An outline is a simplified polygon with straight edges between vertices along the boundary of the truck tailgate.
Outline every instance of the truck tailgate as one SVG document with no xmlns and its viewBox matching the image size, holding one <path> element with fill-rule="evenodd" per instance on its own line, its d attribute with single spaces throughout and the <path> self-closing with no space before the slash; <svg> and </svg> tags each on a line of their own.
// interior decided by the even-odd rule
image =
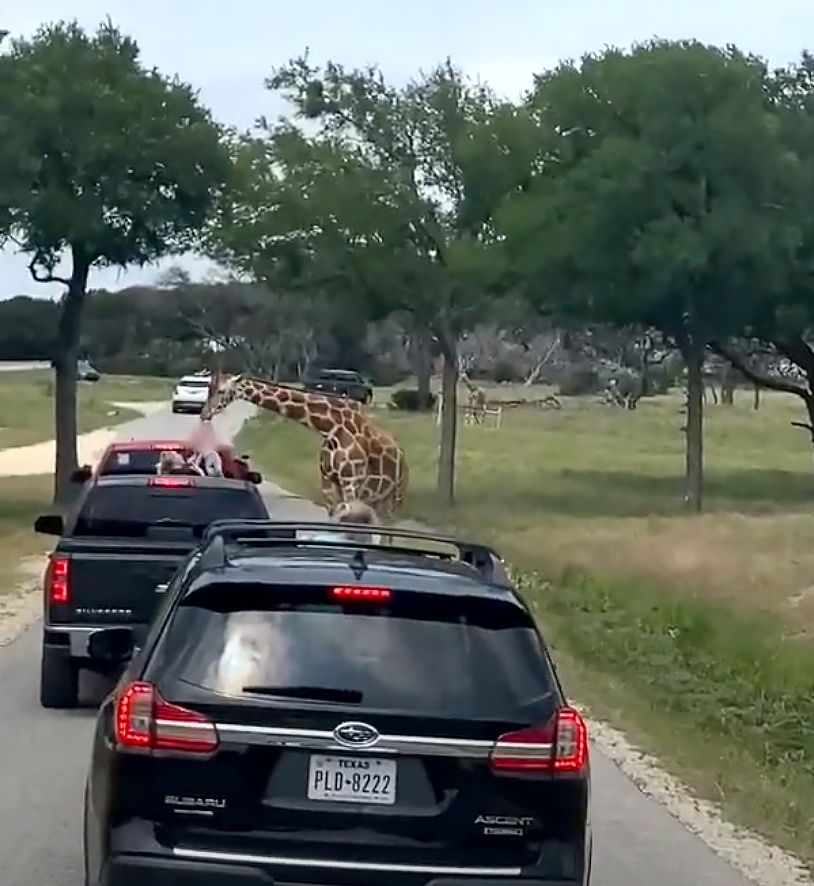
<svg viewBox="0 0 814 886">
<path fill-rule="evenodd" d="M 194 546 L 194 542 L 171 543 L 135 542 L 126 539 L 120 540 L 95 539 L 82 542 L 74 539 L 59 552 L 70 560 L 70 600 L 64 604 L 50 604 L 50 623 L 93 624 L 144 624 L 149 622 L 161 598 L 155 586 L 170 581 L 180 563 Z"/>
</svg>

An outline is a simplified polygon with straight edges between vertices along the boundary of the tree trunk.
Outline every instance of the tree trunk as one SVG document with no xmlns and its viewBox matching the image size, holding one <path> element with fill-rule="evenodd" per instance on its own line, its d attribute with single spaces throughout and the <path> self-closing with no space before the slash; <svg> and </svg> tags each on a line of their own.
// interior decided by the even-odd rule
<svg viewBox="0 0 814 886">
<path fill-rule="evenodd" d="M 758 411 L 760 407 L 761 394 L 761 390 L 758 385 L 754 385 L 753 406 L 754 411 Z"/>
<path fill-rule="evenodd" d="M 687 367 L 687 386 L 686 447 L 685 491 L 684 498 L 685 503 L 693 512 L 701 512 L 703 504 L 703 398 L 704 391 L 703 368 L 704 357 L 703 351 L 694 341 L 687 346 L 684 356 Z"/>
<path fill-rule="evenodd" d="M 642 357 L 640 369 L 640 396 L 643 398 L 649 397 L 652 390 L 649 354 L 645 352 Z"/>
<path fill-rule="evenodd" d="M 443 342 L 442 407 L 441 434 L 437 481 L 437 490 L 444 503 L 454 503 L 457 429 L 457 397 L 458 367 L 456 345 L 450 338 Z"/>
<path fill-rule="evenodd" d="M 728 366 L 724 368 L 721 380 L 721 405 L 734 405 L 734 398 L 737 381 L 736 373 L 732 367 Z"/>
<path fill-rule="evenodd" d="M 430 403 L 432 364 L 432 339 L 428 330 L 416 330 L 413 342 L 413 355 L 414 369 L 417 379 L 418 398 L 421 409 L 430 409 Z"/>
<path fill-rule="evenodd" d="M 74 256 L 72 273 L 69 286 L 63 297 L 57 335 L 57 351 L 55 363 L 55 432 L 56 450 L 54 480 L 54 502 L 58 504 L 68 504 L 73 491 L 71 476 L 77 467 L 77 417 L 76 413 L 77 375 L 82 313 L 90 266 Z"/>
<path fill-rule="evenodd" d="M 809 432 L 812 447 L 814 448 L 814 395 L 809 393 L 802 397 L 802 398 L 805 405 L 807 417 L 807 423 L 792 423 L 792 424 L 805 429 Z"/>
</svg>

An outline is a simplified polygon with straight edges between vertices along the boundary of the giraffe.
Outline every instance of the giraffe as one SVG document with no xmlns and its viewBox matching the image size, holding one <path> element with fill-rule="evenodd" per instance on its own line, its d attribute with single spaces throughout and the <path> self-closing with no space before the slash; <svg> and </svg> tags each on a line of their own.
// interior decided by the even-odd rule
<svg viewBox="0 0 814 886">
<path fill-rule="evenodd" d="M 480 424 L 483 420 L 486 408 L 486 396 L 483 390 L 472 382 L 462 364 L 459 368 L 459 374 L 461 379 L 468 389 L 468 412 L 474 422 Z"/>
<path fill-rule="evenodd" d="M 215 373 L 212 377 L 209 397 L 201 413 L 202 420 L 206 422 L 236 399 L 245 400 L 316 431 L 322 438 L 319 456 L 319 467 L 322 493 L 329 511 L 332 515 L 339 505 L 360 501 L 372 506 L 381 520 L 389 520 L 404 501 L 409 477 L 405 454 L 393 436 L 373 424 L 362 405 L 350 399 L 311 393 L 271 381 L 243 374 L 227 377 Z"/>
</svg>

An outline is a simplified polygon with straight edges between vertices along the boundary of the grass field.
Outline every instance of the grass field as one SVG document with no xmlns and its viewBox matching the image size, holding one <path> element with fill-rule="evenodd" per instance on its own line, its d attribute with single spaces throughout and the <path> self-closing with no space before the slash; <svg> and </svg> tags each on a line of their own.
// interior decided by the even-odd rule
<svg viewBox="0 0 814 886">
<path fill-rule="evenodd" d="M 28 372 L 0 372 L 0 448 L 24 445 L 54 438 L 54 385 L 52 371 L 32 371 Z M 80 433 L 138 417 L 138 413 L 120 409 L 114 411 L 113 403 L 118 402 L 170 399 L 172 384 L 171 380 L 120 376 L 103 376 L 97 383 L 79 383 L 78 423 Z"/>
<path fill-rule="evenodd" d="M 35 534 L 32 529 L 35 518 L 41 513 L 47 512 L 52 506 L 53 478 L 48 474 L 28 477 L 0 478 L 0 609 L 3 595 L 13 592 L 22 579 L 29 577 L 20 570 L 27 557 L 47 551 L 53 540 Z"/>
<path fill-rule="evenodd" d="M 434 417 L 377 412 L 377 418 L 397 435 L 407 452 L 412 478 L 405 516 L 493 542 L 519 572 L 521 582 L 563 664 L 571 691 L 597 715 L 611 719 L 648 750 L 654 751 L 701 794 L 722 804 L 726 813 L 814 861 L 814 543 L 814 456 L 803 432 L 789 425 L 802 416 L 794 398 L 767 396 L 756 414 L 745 391 L 732 407 L 709 407 L 706 433 L 708 489 L 705 515 L 695 518 L 682 512 L 683 447 L 681 397 L 671 396 L 643 401 L 635 412 L 607 409 L 588 399 L 565 399 L 561 411 L 505 410 L 502 428 L 460 427 L 456 507 L 441 507 L 433 494 L 438 441 Z M 318 498 L 317 436 L 303 428 L 263 416 L 245 430 L 241 444 L 267 473 L 292 490 Z"/>
</svg>

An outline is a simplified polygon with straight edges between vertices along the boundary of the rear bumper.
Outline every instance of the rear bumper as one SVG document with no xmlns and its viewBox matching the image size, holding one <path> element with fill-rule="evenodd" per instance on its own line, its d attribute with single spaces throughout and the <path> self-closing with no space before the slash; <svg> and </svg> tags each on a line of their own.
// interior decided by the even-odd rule
<svg viewBox="0 0 814 886">
<path fill-rule="evenodd" d="M 181 411 L 200 412 L 205 404 L 205 401 L 195 401 L 173 400 L 172 405 L 173 409 Z"/>
<path fill-rule="evenodd" d="M 134 819 L 113 829 L 103 842 L 91 841 L 85 845 L 108 845 L 103 858 L 86 853 L 86 860 L 97 879 L 89 878 L 89 886 L 233 886 L 512 886 L 587 886 L 586 870 L 562 867 L 551 877 L 542 879 L 539 871 L 528 873 L 518 867 L 479 867 L 462 862 L 460 867 L 437 866 L 430 863 L 386 863 L 363 860 L 355 861 L 300 855 L 285 855 L 274 852 L 251 854 L 247 852 L 163 845 L 156 838 L 154 825 L 143 819 Z M 585 866 L 589 865 L 590 843 L 589 837 Z M 561 878 L 566 872 L 572 876 L 569 880 Z"/>
<path fill-rule="evenodd" d="M 369 870 L 341 871 L 314 870 L 305 867 L 289 868 L 256 864 L 241 864 L 171 858 L 154 858 L 122 855 L 110 861 L 100 881 L 91 886 L 172 886 L 381 886 L 386 883 L 390 886 L 441 886 L 504 886 L 515 883 L 524 886 L 583 886 L 575 881 L 530 879 L 519 876 L 486 877 L 463 875 L 382 872 Z"/>
<path fill-rule="evenodd" d="M 125 625 L 108 624 L 91 626 L 83 625 L 57 625 L 45 624 L 43 628 L 43 642 L 45 646 L 67 650 L 72 659 L 86 659 L 91 661 L 88 650 L 89 639 L 96 632 L 117 627 L 125 627 L 133 629 L 137 646 L 143 638 L 142 634 L 146 633 L 146 626 L 132 623 Z"/>
</svg>

